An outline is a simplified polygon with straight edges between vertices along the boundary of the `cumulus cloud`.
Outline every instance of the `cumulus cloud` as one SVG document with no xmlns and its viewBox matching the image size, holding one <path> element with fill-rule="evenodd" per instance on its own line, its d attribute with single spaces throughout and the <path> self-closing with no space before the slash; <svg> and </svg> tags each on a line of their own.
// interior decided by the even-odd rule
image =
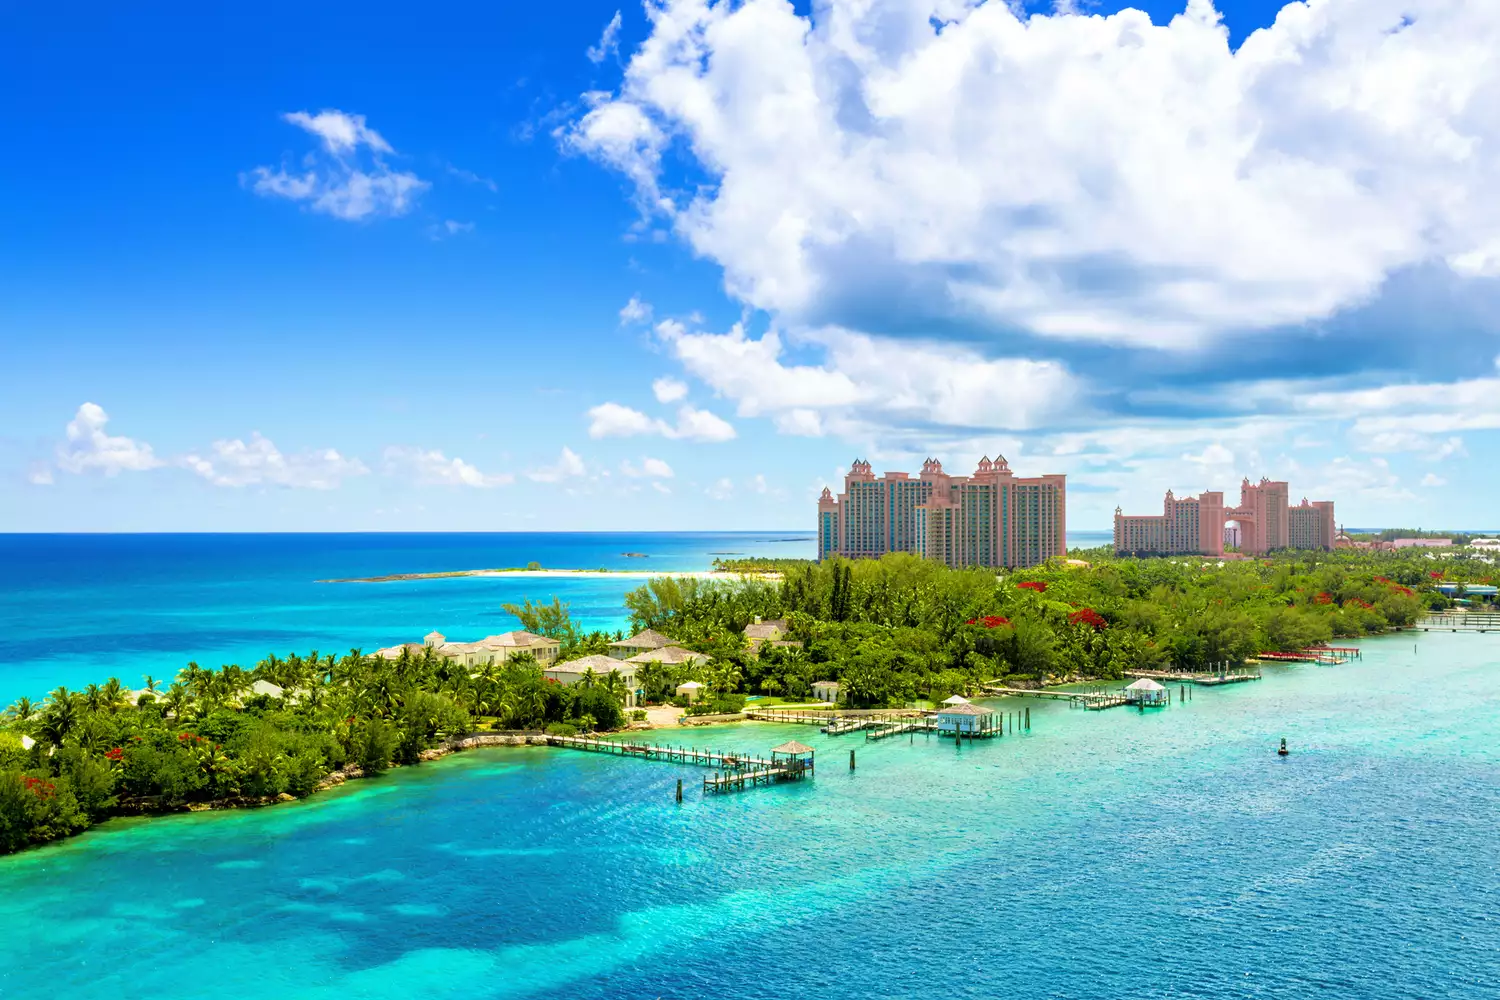
<svg viewBox="0 0 1500 1000">
<path fill-rule="evenodd" d="M 74 475 L 94 470 L 111 477 L 123 471 L 143 471 L 159 467 L 164 463 L 156 457 L 150 445 L 124 436 L 113 436 L 107 433 L 106 426 L 110 418 L 102 407 L 91 401 L 81 405 L 66 428 L 66 442 L 58 446 L 56 456 L 57 467 Z M 46 476 L 48 482 L 51 477 L 49 471 Z"/>
<path fill-rule="evenodd" d="M 725 477 L 717 480 L 705 490 L 705 494 L 712 499 L 720 501 L 730 499 L 734 494 L 734 482 L 729 478 Z"/>
<path fill-rule="evenodd" d="M 53 473 L 50 467 L 43 463 L 39 463 L 32 466 L 27 475 L 28 482 L 34 485 L 54 485 Z"/>
<path fill-rule="evenodd" d="M 583 477 L 587 471 L 583 459 L 566 446 L 561 451 L 558 461 L 553 465 L 540 467 L 527 472 L 527 477 L 535 482 L 548 483 L 558 483 L 569 479 Z"/>
<path fill-rule="evenodd" d="M 512 483 L 515 477 L 505 473 L 485 474 L 476 467 L 457 457 L 448 458 L 442 451 L 411 447 L 391 446 L 384 450 L 385 470 L 387 474 L 410 479 L 422 484 L 487 488 Z"/>
<path fill-rule="evenodd" d="M 684 399 L 688 393 L 688 386 L 679 380 L 669 377 L 662 377 L 653 381 L 652 386 L 654 394 L 659 403 L 668 404 Z"/>
<path fill-rule="evenodd" d="M 1435 488 L 1447 485 L 1447 480 L 1433 473 L 1428 472 L 1421 481 L 1419 485 L 1425 488 Z"/>
<path fill-rule="evenodd" d="M 653 312 L 652 304 L 642 301 L 638 296 L 632 296 L 619 312 L 619 316 L 622 323 L 630 324 L 646 322 L 650 320 Z"/>
<path fill-rule="evenodd" d="M 232 487 L 264 485 L 325 490 L 336 489 L 345 478 L 367 474 L 369 470 L 359 459 L 344 456 L 332 448 L 312 450 L 289 456 L 284 454 L 270 441 L 257 432 L 252 434 L 249 441 L 233 439 L 215 441 L 205 456 L 193 452 L 179 460 L 182 465 L 217 486 Z"/>
<path fill-rule="evenodd" d="M 592 438 L 623 437 L 646 435 L 657 435 L 670 439 L 706 443 L 723 442 L 737 437 L 733 426 L 713 413 L 687 405 L 680 407 L 674 424 L 611 401 L 590 408 L 587 414 L 590 419 L 588 434 Z"/>
<path fill-rule="evenodd" d="M 665 321 L 656 328 L 662 342 L 687 370 L 723 397 L 734 401 L 741 416 L 772 416 L 784 433 L 820 435 L 830 421 L 904 425 L 913 423 L 1023 429 L 1041 425 L 1077 408 L 1082 386 L 1061 363 L 1020 358 L 988 358 L 968 348 L 948 344 L 878 338 L 838 328 L 804 332 L 799 340 L 822 355 L 822 364 L 790 364 L 783 360 L 783 336 L 774 329 L 754 338 L 739 324 L 726 333 L 695 332 L 674 321 Z"/>
<path fill-rule="evenodd" d="M 304 204 L 309 210 L 351 222 L 378 216 L 398 216 L 406 213 L 429 184 L 411 172 L 393 169 L 384 158 L 396 152 L 378 132 L 368 126 L 364 116 L 331 109 L 312 114 L 302 111 L 282 115 L 283 120 L 320 139 L 320 148 L 303 156 L 297 166 L 258 166 L 242 177 L 243 182 L 261 196 L 282 198 Z"/>
<path fill-rule="evenodd" d="M 597 45 L 589 47 L 586 51 L 587 59 L 596 64 L 602 63 L 606 58 L 618 51 L 618 38 L 622 23 L 621 12 L 617 10 L 604 28 L 599 41 Z"/>
<path fill-rule="evenodd" d="M 661 478 L 668 479 L 674 477 L 674 472 L 668 463 L 660 459 L 645 457 L 638 468 L 627 460 L 621 463 L 621 474 L 631 478 Z"/>
<path fill-rule="evenodd" d="M 1330 0 L 1292 4 L 1234 51 L 1210 0 L 1187 0 L 1184 13 L 1161 25 L 1130 8 L 1108 16 L 1031 15 L 1001 0 L 828 0 L 806 18 L 782 0 L 663 0 L 647 7 L 651 33 L 630 58 L 621 87 L 590 102 L 562 140 L 632 179 L 641 205 L 723 268 L 730 293 L 791 323 L 869 328 L 859 318 L 888 307 L 910 322 L 963 320 L 997 332 L 1158 348 L 1194 346 L 1231 331 L 1305 323 L 1367 300 L 1395 271 L 1431 263 L 1464 275 L 1500 275 L 1500 207 L 1489 194 L 1500 171 L 1500 64 L 1491 55 L 1500 37 L 1500 7 L 1457 0 Z M 679 195 L 665 166 L 668 147 L 691 158 L 693 168 Z"/>
</svg>

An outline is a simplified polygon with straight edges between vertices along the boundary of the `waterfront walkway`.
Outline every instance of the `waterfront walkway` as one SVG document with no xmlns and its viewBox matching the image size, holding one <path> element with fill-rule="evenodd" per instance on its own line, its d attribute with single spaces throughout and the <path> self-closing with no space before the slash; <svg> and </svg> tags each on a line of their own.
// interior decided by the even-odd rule
<svg viewBox="0 0 1500 1000">
<path fill-rule="evenodd" d="M 992 684 L 980 686 L 986 694 L 1009 697 L 1030 697 L 1048 700 L 1061 700 L 1070 702 L 1070 707 L 1079 707 L 1089 710 L 1101 710 L 1126 704 L 1127 700 L 1122 692 L 1101 690 L 1087 691 L 1066 691 L 1054 689 L 1037 689 L 1015 688 Z"/>
<path fill-rule="evenodd" d="M 1476 632 L 1482 633 L 1500 632 L 1500 613 L 1488 612 L 1445 612 L 1429 615 L 1419 620 L 1412 628 L 1422 631 Z"/>
</svg>

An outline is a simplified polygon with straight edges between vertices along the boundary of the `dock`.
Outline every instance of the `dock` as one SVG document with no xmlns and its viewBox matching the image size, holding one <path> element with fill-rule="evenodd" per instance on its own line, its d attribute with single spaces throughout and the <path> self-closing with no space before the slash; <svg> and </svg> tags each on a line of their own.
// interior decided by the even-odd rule
<svg viewBox="0 0 1500 1000">
<path fill-rule="evenodd" d="M 651 744 L 577 736 L 548 736 L 548 745 L 624 757 L 709 767 L 726 770 L 771 768 L 775 765 L 771 759 L 734 752 L 678 746 Z"/>
<path fill-rule="evenodd" d="M 1146 678 L 1164 683 L 1189 683 L 1197 685 L 1211 686 L 1244 682 L 1261 679 L 1262 675 L 1259 670 L 1241 670 L 1217 672 L 1136 671 L 1123 671 L 1125 676 L 1133 679 Z"/>
<path fill-rule="evenodd" d="M 997 696 L 1022 697 L 1030 697 L 1048 700 L 1058 700 L 1071 702 L 1071 706 L 1097 711 L 1126 704 L 1127 700 L 1123 693 L 1116 691 L 1095 690 L 1082 692 L 1041 689 L 1014 688 L 997 685 L 980 685 L 986 694 Z"/>
<path fill-rule="evenodd" d="M 1474 632 L 1482 633 L 1493 632 L 1500 632 L 1500 613 L 1480 612 L 1443 612 L 1429 615 L 1419 620 L 1412 628 L 1422 631 Z"/>
<path fill-rule="evenodd" d="M 867 742 L 885 739 L 893 736 L 910 733 L 936 733 L 936 719 L 928 716 L 918 719 L 911 719 L 880 722 L 865 729 L 865 738 Z"/>
</svg>

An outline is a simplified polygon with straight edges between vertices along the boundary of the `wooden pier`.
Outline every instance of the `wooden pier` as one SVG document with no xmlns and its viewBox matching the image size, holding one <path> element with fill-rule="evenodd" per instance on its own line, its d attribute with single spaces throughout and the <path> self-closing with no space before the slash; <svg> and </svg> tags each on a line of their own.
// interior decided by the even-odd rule
<svg viewBox="0 0 1500 1000">
<path fill-rule="evenodd" d="M 797 780 L 812 776 L 814 772 L 814 749 L 795 741 L 790 741 L 773 749 L 771 759 L 765 767 L 745 768 L 724 771 L 719 774 L 704 777 L 703 788 L 705 794 L 735 791 L 779 782 Z"/>
<path fill-rule="evenodd" d="M 1100 710 L 1126 704 L 1127 700 L 1122 692 L 1098 690 L 1081 692 L 1041 689 L 1014 688 L 996 685 L 982 685 L 985 693 L 997 696 L 1028 697 L 1050 700 L 1059 700 L 1071 702 L 1071 707 L 1081 707 L 1087 710 Z"/>
<path fill-rule="evenodd" d="M 1133 671 L 1123 671 L 1125 676 L 1133 679 L 1146 678 L 1160 682 L 1185 683 L 1207 686 L 1211 686 L 1243 682 L 1261 679 L 1262 675 L 1258 670 L 1243 670 L 1227 671 L 1220 672 Z"/>
<path fill-rule="evenodd" d="M 924 717 L 919 719 L 896 720 L 880 722 L 865 729 L 865 738 L 867 742 L 880 740 L 905 733 L 936 733 L 936 719 L 931 717 Z"/>
<path fill-rule="evenodd" d="M 1482 633 L 1493 632 L 1500 632 L 1500 613 L 1480 612 L 1448 612 L 1429 615 L 1419 620 L 1412 628 L 1422 631 L 1474 632 Z"/>
<path fill-rule="evenodd" d="M 678 746 L 640 743 L 580 736 L 549 736 L 547 740 L 549 745 L 625 757 L 701 766 L 729 770 L 768 768 L 775 766 L 771 759 L 734 752 Z"/>
</svg>

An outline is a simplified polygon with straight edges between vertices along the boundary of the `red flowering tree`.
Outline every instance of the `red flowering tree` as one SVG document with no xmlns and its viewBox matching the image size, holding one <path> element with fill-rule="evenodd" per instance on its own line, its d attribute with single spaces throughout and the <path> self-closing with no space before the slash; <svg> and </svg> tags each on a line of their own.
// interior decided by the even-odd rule
<svg viewBox="0 0 1500 1000">
<path fill-rule="evenodd" d="M 1011 625 L 1010 620 L 1002 616 L 992 615 L 986 615 L 981 618 L 969 620 L 966 624 L 973 625 L 981 625 L 988 629 L 1007 626 Z"/>
<path fill-rule="evenodd" d="M 1314 596 L 1315 603 L 1322 605 L 1328 605 L 1332 603 L 1332 596 L 1326 592 L 1321 592 Z"/>
<path fill-rule="evenodd" d="M 1075 625 L 1086 625 L 1098 630 L 1106 628 L 1108 624 L 1098 613 L 1091 608 L 1083 608 L 1069 615 L 1068 622 Z"/>
<path fill-rule="evenodd" d="M 1042 581 L 1024 581 L 1017 584 L 1018 588 L 1031 590 L 1039 593 L 1047 591 L 1047 583 Z"/>
</svg>

